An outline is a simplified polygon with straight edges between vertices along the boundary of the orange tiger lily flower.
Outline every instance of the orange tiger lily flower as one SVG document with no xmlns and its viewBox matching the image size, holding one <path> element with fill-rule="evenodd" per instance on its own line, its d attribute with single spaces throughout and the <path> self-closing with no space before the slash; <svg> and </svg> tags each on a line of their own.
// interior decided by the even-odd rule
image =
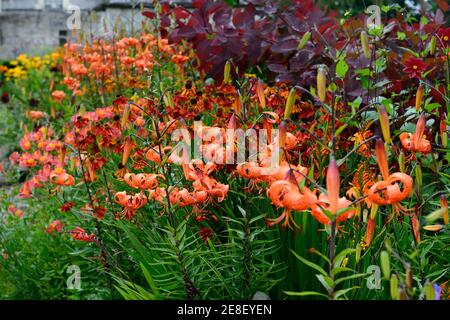
<svg viewBox="0 0 450 320">
<path fill-rule="evenodd" d="M 241 163 L 236 166 L 236 170 L 239 175 L 247 179 L 260 179 L 261 177 L 261 167 L 255 162 L 243 162 L 245 163 Z"/>
<path fill-rule="evenodd" d="M 76 227 L 75 230 L 70 231 L 71 234 L 73 239 L 85 242 L 91 242 L 95 241 L 95 234 L 90 234 L 90 235 L 83 229 L 79 227 Z"/>
<path fill-rule="evenodd" d="M 166 152 L 171 150 L 171 147 L 166 147 L 161 150 L 162 152 L 162 154 L 161 155 L 155 146 L 155 148 L 151 147 L 150 147 L 148 151 L 145 153 L 145 157 L 149 160 L 156 163 L 160 163 L 162 160 L 162 159 Z"/>
<path fill-rule="evenodd" d="M 55 168 L 57 169 L 53 170 L 49 177 L 51 183 L 62 186 L 72 186 L 75 182 L 75 180 L 73 176 L 69 174 L 67 174 L 65 170 L 61 168 Z"/>
<path fill-rule="evenodd" d="M 125 166 L 126 163 L 130 154 L 130 153 L 134 146 L 133 141 L 129 136 L 125 141 L 123 147 L 122 165 L 123 166 Z"/>
<path fill-rule="evenodd" d="M 354 207 L 350 207 L 351 201 L 344 197 L 337 199 L 337 203 L 335 204 L 336 208 L 336 213 L 333 213 L 332 202 L 330 199 L 330 196 L 323 193 L 319 195 L 318 201 L 312 206 L 311 215 L 319 222 L 326 225 L 330 224 L 332 221 L 323 211 L 324 208 L 334 214 L 335 214 L 340 210 L 347 208 L 347 210 L 339 215 L 336 219 L 336 223 L 342 222 L 353 217 L 357 211 Z"/>
<path fill-rule="evenodd" d="M 119 204 L 126 208 L 136 210 L 140 208 L 146 204 L 149 198 L 142 193 L 139 193 L 135 195 L 127 195 L 126 191 L 121 191 L 123 192 L 117 192 L 114 197 L 114 201 Z"/>
<path fill-rule="evenodd" d="M 161 174 L 150 174 L 142 173 L 138 174 L 128 173 L 124 175 L 124 180 L 130 187 L 137 188 L 142 189 L 140 190 L 154 189 L 158 187 L 158 180 L 156 179 L 160 178 L 164 179 L 164 176 Z"/>
<path fill-rule="evenodd" d="M 170 200 L 171 204 L 180 206 L 182 207 L 194 205 L 205 202 L 208 196 L 208 192 L 201 190 L 202 191 L 197 191 L 189 192 L 186 188 L 180 189 L 182 190 L 174 189 L 170 194 Z"/>
<path fill-rule="evenodd" d="M 376 155 L 379 167 L 382 174 L 383 180 L 373 184 L 369 190 L 367 195 L 369 201 L 378 205 L 393 205 L 396 211 L 408 212 L 409 210 L 402 207 L 399 202 L 408 197 L 412 189 L 413 181 L 409 175 L 399 172 L 389 175 L 387 156 L 387 154 L 383 143 L 379 138 L 376 143 Z"/>
<path fill-rule="evenodd" d="M 23 199 L 26 198 L 30 198 L 32 197 L 31 186 L 29 181 L 25 181 L 27 182 L 24 182 L 22 188 L 20 189 L 18 197 Z"/>
<path fill-rule="evenodd" d="M 413 182 L 412 178 L 408 175 L 400 172 L 396 172 L 388 177 L 388 179 L 375 183 L 369 190 L 368 195 L 369 200 L 374 203 L 378 205 L 385 205 L 394 204 L 399 202 L 408 197 L 412 189 Z M 402 185 L 402 188 L 399 186 Z"/>
<path fill-rule="evenodd" d="M 149 199 L 150 198 L 163 204 L 166 198 L 166 189 L 157 187 L 158 188 L 148 190 L 149 195 Z"/>
<path fill-rule="evenodd" d="M 288 227 L 293 229 L 291 223 L 297 228 L 299 227 L 294 220 L 291 213 L 292 210 L 299 211 L 303 211 L 313 206 L 317 199 L 315 195 L 306 187 L 303 187 L 300 191 L 297 185 L 285 180 L 274 181 L 267 191 L 267 195 L 271 200 L 273 204 L 279 207 L 285 208 L 285 209 L 280 217 L 273 219 L 266 219 L 266 223 L 269 227 L 279 223 L 284 220 L 283 227 Z"/>
<path fill-rule="evenodd" d="M 425 117 L 422 113 L 416 125 L 416 132 L 413 134 L 406 132 L 400 133 L 400 138 L 402 145 L 406 150 L 414 152 L 419 152 L 425 154 L 429 153 L 431 150 L 431 146 L 430 141 L 424 138 L 425 121 Z"/>
</svg>

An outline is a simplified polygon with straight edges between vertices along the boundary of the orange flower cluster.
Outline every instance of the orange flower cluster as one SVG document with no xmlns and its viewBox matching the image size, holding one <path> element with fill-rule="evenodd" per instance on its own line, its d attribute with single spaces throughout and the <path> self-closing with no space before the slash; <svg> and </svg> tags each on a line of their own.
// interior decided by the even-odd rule
<svg viewBox="0 0 450 320">
<path fill-rule="evenodd" d="M 185 62 L 187 58 L 181 54 L 175 55 L 175 50 L 173 45 L 169 45 L 167 39 L 157 39 L 151 34 L 144 34 L 139 37 L 133 37 L 123 38 L 117 41 L 108 41 L 101 39 L 96 39 L 90 44 L 82 45 L 75 43 L 69 43 L 65 45 L 64 64 L 64 83 L 68 89 L 72 91 L 74 95 L 81 95 L 88 87 L 82 88 L 82 82 L 88 77 L 90 82 L 98 84 L 97 88 L 99 93 L 110 93 L 115 88 L 122 85 L 133 88 L 145 88 L 148 84 L 148 80 L 146 76 L 151 72 L 155 63 L 155 54 L 169 57 L 173 56 L 178 57 L 174 62 L 178 64 Z M 60 98 L 58 94 L 55 99 Z"/>
<path fill-rule="evenodd" d="M 25 181 L 19 193 L 19 198 L 31 198 L 33 189 L 42 187 L 44 183 L 50 181 L 60 185 L 72 185 L 74 181 L 72 176 L 69 175 L 62 169 L 66 162 L 65 150 L 62 142 L 57 139 L 52 139 L 53 131 L 50 127 L 40 127 L 31 133 L 26 131 L 20 141 L 20 145 L 23 152 L 21 153 L 15 152 L 11 154 L 9 159 L 12 165 L 17 164 L 21 167 L 29 170 L 33 170 L 34 174 L 28 181 Z M 58 178 L 56 176 L 64 171 L 65 176 Z M 62 177 L 65 181 L 61 180 Z"/>
</svg>

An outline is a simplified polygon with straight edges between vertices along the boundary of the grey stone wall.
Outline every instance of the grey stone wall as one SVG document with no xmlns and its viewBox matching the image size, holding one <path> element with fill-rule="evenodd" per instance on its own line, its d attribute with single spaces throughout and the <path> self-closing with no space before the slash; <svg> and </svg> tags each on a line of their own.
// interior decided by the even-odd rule
<svg viewBox="0 0 450 320">
<path fill-rule="evenodd" d="M 70 4 L 78 6 L 82 9 L 81 16 L 81 28 L 84 32 L 92 33 L 96 36 L 101 36 L 105 34 L 105 25 L 110 32 L 118 16 L 129 32 L 139 30 L 143 19 L 148 19 L 140 15 L 139 4 L 136 9 L 132 9 L 131 3 L 138 3 L 142 1 L 108 0 L 0 0 L 1 5 L 0 18 L 0 60 L 11 59 L 22 53 L 33 54 L 42 54 L 50 51 L 61 43 L 66 37 L 70 37 L 71 31 L 67 29 L 67 20 L 72 13 L 64 10 Z M 192 0 L 178 0 L 177 3 L 189 5 Z M 57 9 L 58 2 L 62 7 Z"/>
</svg>

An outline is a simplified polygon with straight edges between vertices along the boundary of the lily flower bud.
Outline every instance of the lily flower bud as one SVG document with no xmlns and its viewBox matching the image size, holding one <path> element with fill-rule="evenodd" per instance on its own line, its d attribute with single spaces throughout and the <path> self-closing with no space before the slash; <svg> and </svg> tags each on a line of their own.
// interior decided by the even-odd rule
<svg viewBox="0 0 450 320">
<path fill-rule="evenodd" d="M 441 195 L 440 200 L 441 207 L 445 209 L 444 213 L 443 214 L 444 225 L 448 225 L 449 221 L 448 207 L 448 203 L 447 199 L 445 195 Z"/>
<path fill-rule="evenodd" d="M 417 90 L 416 94 L 415 107 L 416 111 L 419 111 L 420 109 L 423 98 L 423 93 L 424 89 L 423 85 L 420 85 Z"/>
<path fill-rule="evenodd" d="M 420 243 L 421 238 L 420 237 L 420 224 L 419 220 L 417 216 L 417 214 L 413 214 L 411 218 L 411 224 L 413 231 L 414 236 L 415 238 L 416 244 Z"/>
<path fill-rule="evenodd" d="M 369 246 L 372 240 L 376 223 L 375 224 L 375 220 L 369 219 L 367 223 L 366 235 L 365 240 L 366 245 Z"/>
<path fill-rule="evenodd" d="M 379 118 L 380 123 L 383 136 L 384 139 L 386 143 L 390 144 L 391 142 L 390 125 L 389 116 L 384 105 L 380 105 L 378 108 L 378 112 Z"/>
<path fill-rule="evenodd" d="M 414 144 L 415 146 L 419 146 L 424 134 L 425 126 L 426 122 L 425 121 L 425 115 L 423 114 L 421 114 L 416 125 L 415 139 Z"/>
<path fill-rule="evenodd" d="M 126 166 L 125 165 L 129 157 L 131 151 L 133 147 L 133 142 L 131 138 L 132 137 L 127 137 L 124 143 L 123 150 L 122 162 L 122 166 Z"/>
<path fill-rule="evenodd" d="M 286 103 L 285 109 L 284 118 L 287 119 L 290 117 L 292 110 L 292 108 L 296 101 L 297 96 L 295 87 L 290 90 Z"/>
<path fill-rule="evenodd" d="M 383 250 L 380 255 L 381 267 L 384 277 L 387 280 L 389 280 L 390 276 L 390 261 L 388 252 Z"/>
<path fill-rule="evenodd" d="M 387 180 L 389 176 L 388 164 L 387 153 L 383 142 L 381 139 L 377 139 L 376 144 L 375 152 L 378 163 L 382 176 L 384 180 Z"/>
<path fill-rule="evenodd" d="M 298 46 L 297 49 L 299 50 L 303 49 L 306 44 L 309 40 L 311 36 L 311 31 L 310 33 L 309 31 L 305 33 L 300 41 Z"/>
<path fill-rule="evenodd" d="M 390 283 L 390 290 L 391 298 L 394 300 L 398 300 L 400 299 L 399 290 L 398 278 L 396 274 L 392 274 L 391 276 Z"/>
<path fill-rule="evenodd" d="M 124 128 L 127 123 L 127 122 L 129 118 L 130 111 L 130 107 L 129 103 L 127 103 L 124 109 L 122 116 L 121 123 L 121 127 Z"/>
<path fill-rule="evenodd" d="M 324 102 L 326 99 L 326 79 L 327 73 L 324 67 L 322 66 L 318 68 L 317 75 L 317 94 L 321 102 Z"/>
<path fill-rule="evenodd" d="M 234 106 L 235 114 L 240 114 L 242 110 L 242 102 L 240 97 L 239 95 L 235 98 L 234 102 Z"/>
<path fill-rule="evenodd" d="M 437 232 L 443 229 L 443 225 L 437 224 L 433 225 L 428 225 L 423 227 L 424 230 L 433 232 Z"/>
<path fill-rule="evenodd" d="M 287 126 L 287 125 L 286 121 L 282 121 L 279 126 L 278 128 L 279 132 L 279 144 L 280 152 L 279 158 L 280 164 L 284 158 L 284 150 L 286 142 Z"/>
<path fill-rule="evenodd" d="M 256 85 L 256 92 L 259 100 L 260 106 L 263 110 L 266 106 L 266 101 L 263 87 L 263 83 L 261 79 L 259 79 Z"/>
<path fill-rule="evenodd" d="M 338 209 L 339 191 L 340 182 L 339 171 L 337 164 L 335 160 L 334 156 L 332 156 L 328 167 L 326 179 L 327 190 L 329 202 L 330 203 L 329 210 L 332 214 L 336 215 Z"/>
<path fill-rule="evenodd" d="M 364 55 L 368 60 L 370 57 L 370 52 L 368 35 L 366 31 L 362 31 L 360 36 L 361 44 L 363 51 Z"/>
<path fill-rule="evenodd" d="M 230 61 L 228 61 L 225 63 L 224 70 L 224 76 L 223 83 L 225 84 L 229 84 L 230 82 L 230 77 L 231 65 Z"/>
<path fill-rule="evenodd" d="M 436 47 L 436 38 L 434 35 L 431 39 L 430 44 L 430 51 L 429 51 L 431 55 L 434 55 Z"/>
</svg>

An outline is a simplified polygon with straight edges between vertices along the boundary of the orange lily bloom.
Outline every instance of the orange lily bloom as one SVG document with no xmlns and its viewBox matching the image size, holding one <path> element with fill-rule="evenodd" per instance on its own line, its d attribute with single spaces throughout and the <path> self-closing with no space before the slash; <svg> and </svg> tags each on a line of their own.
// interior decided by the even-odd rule
<svg viewBox="0 0 450 320">
<path fill-rule="evenodd" d="M 429 153 L 431 150 L 431 146 L 430 141 L 424 138 L 423 134 L 425 127 L 425 117 L 422 113 L 416 125 L 416 132 L 413 134 L 406 132 L 400 133 L 400 139 L 402 144 L 405 149 L 414 152 L 416 151 L 425 154 Z"/>
<path fill-rule="evenodd" d="M 31 188 L 30 183 L 31 182 L 26 181 L 23 185 L 19 192 L 18 198 L 31 198 L 32 196 Z"/>
<path fill-rule="evenodd" d="M 46 232 L 50 234 L 56 232 L 60 233 L 62 230 L 64 225 L 62 224 L 60 220 L 55 220 L 47 227 Z"/>
<path fill-rule="evenodd" d="M 412 178 L 408 174 L 397 172 L 389 176 L 387 180 L 380 181 L 376 183 L 369 189 L 368 196 L 369 200 L 374 203 L 378 205 L 385 205 L 394 204 L 399 202 L 406 198 L 410 193 L 412 189 L 413 182 Z M 404 186 L 402 191 L 400 187 L 401 183 Z"/>
<path fill-rule="evenodd" d="M 144 194 L 140 193 L 139 193 L 135 195 L 127 195 L 125 190 L 121 192 L 117 192 L 114 197 L 114 201 L 119 204 L 127 208 L 136 210 L 140 208 L 146 204 L 148 200 L 148 199 Z"/>
<path fill-rule="evenodd" d="M 158 187 L 158 183 L 157 178 L 160 178 L 164 179 L 164 176 L 161 174 L 150 174 L 142 173 L 138 174 L 128 173 L 124 175 L 124 180 L 129 186 L 134 188 L 138 188 L 142 190 L 150 189 L 154 189 Z"/>
<path fill-rule="evenodd" d="M 72 186 L 75 182 L 75 178 L 71 175 L 65 172 L 65 170 L 59 167 L 52 171 L 52 172 L 49 177 L 51 183 L 56 184 L 62 186 Z"/>
<path fill-rule="evenodd" d="M 409 175 L 399 172 L 389 175 L 387 155 L 383 142 L 379 139 L 376 142 L 376 155 L 379 167 L 383 177 L 382 181 L 377 182 L 372 185 L 367 194 L 369 201 L 378 205 L 392 205 L 397 213 L 400 212 L 406 213 L 411 211 L 411 210 L 404 208 L 399 202 L 408 197 L 412 189 L 413 181 Z"/>
<path fill-rule="evenodd" d="M 207 192 L 202 190 L 200 191 L 195 191 L 190 193 L 187 189 L 184 188 L 180 190 L 176 189 L 174 189 L 170 194 L 170 200 L 171 204 L 176 205 L 183 207 L 192 205 L 196 205 L 205 201 L 207 200 L 208 194 Z"/>
<path fill-rule="evenodd" d="M 303 211 L 313 206 L 317 199 L 315 195 L 306 187 L 303 187 L 300 191 L 297 185 L 285 180 L 280 180 L 272 183 L 267 192 L 268 197 L 270 198 L 273 204 L 279 207 L 285 208 L 281 216 L 275 219 L 266 219 L 267 226 L 272 226 L 279 223 L 284 219 L 283 226 L 293 229 L 291 223 L 292 222 L 296 228 L 299 228 L 293 219 L 291 212 L 292 210 L 299 211 Z"/>
<path fill-rule="evenodd" d="M 333 213 L 332 204 L 329 195 L 322 193 L 319 196 L 318 200 L 313 206 L 311 211 L 311 215 L 320 223 L 327 225 L 332 222 L 330 218 L 324 213 L 322 209 L 325 209 Z M 335 203 L 336 212 L 342 209 L 349 208 L 345 212 L 341 213 L 336 219 L 336 223 L 342 222 L 353 217 L 357 211 L 354 207 L 350 207 L 351 201 L 344 197 L 338 199 L 336 205 Z"/>
<path fill-rule="evenodd" d="M 127 161 L 131 151 L 134 146 L 133 143 L 132 139 L 129 136 L 125 141 L 123 147 L 122 165 L 122 166 L 126 166 L 125 165 Z"/>
<path fill-rule="evenodd" d="M 95 234 L 90 234 L 90 235 L 83 229 L 79 227 L 76 227 L 75 230 L 69 232 L 72 233 L 72 238 L 76 240 L 87 242 L 91 242 L 95 241 Z"/>
</svg>

